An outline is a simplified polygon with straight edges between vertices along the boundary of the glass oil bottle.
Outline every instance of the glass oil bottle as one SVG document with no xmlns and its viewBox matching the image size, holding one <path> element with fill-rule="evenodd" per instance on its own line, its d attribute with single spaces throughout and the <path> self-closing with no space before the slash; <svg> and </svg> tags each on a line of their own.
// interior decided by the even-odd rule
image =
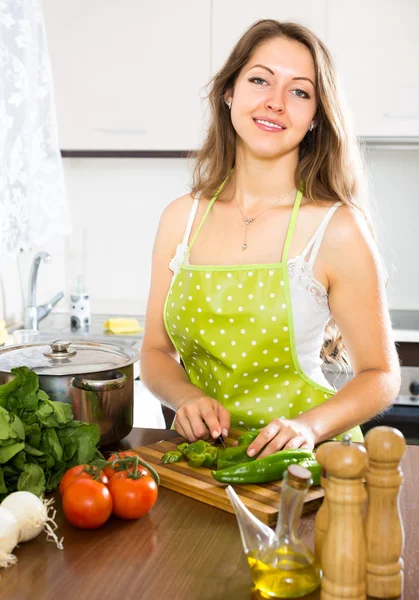
<svg viewBox="0 0 419 600">
<path fill-rule="evenodd" d="M 321 569 L 315 561 L 314 555 L 299 538 L 297 534 L 297 527 L 302 511 L 305 496 L 311 483 L 311 475 L 309 471 L 301 466 L 291 464 L 284 476 L 281 492 L 280 511 L 275 536 L 269 544 L 247 553 L 247 559 L 250 567 L 252 580 L 255 586 L 263 596 L 271 598 L 297 598 L 310 593 L 319 587 L 322 575 Z"/>
</svg>

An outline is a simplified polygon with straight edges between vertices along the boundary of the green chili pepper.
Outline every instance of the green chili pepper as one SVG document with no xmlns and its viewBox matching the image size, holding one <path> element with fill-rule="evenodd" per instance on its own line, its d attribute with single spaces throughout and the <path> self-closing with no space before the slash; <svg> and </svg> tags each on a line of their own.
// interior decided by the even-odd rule
<svg viewBox="0 0 419 600">
<path fill-rule="evenodd" d="M 249 446 L 256 438 L 259 434 L 261 430 L 259 430 L 253 431 L 249 431 L 242 434 L 238 439 L 238 445 L 241 446 Z"/>
<path fill-rule="evenodd" d="M 281 479 L 283 474 L 290 464 L 295 464 L 306 458 L 313 459 L 313 455 L 310 451 L 302 449 L 292 449 L 280 451 L 260 459 L 226 468 L 219 471 L 212 471 L 213 477 L 218 481 L 224 483 L 246 484 L 251 483 L 264 483 Z"/>
<path fill-rule="evenodd" d="M 217 470 L 225 469 L 225 468 L 239 464 L 250 462 L 256 459 L 256 457 L 250 457 L 247 455 L 248 445 L 240 445 L 218 450 L 220 451 L 218 452 L 217 465 Z"/>
<path fill-rule="evenodd" d="M 162 456 L 161 461 L 164 464 L 170 464 L 181 461 L 183 457 L 183 456 L 182 452 L 178 451 L 168 451 Z"/>
<path fill-rule="evenodd" d="M 316 460 L 312 459 L 305 459 L 297 463 L 301 466 L 304 467 L 310 471 L 312 476 L 312 485 L 320 485 L 322 469 L 320 465 Z"/>
</svg>

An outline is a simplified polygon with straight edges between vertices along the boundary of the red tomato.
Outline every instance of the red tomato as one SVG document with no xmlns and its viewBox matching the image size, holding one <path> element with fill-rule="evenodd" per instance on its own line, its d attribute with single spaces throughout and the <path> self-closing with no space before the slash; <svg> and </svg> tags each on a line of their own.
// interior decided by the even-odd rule
<svg viewBox="0 0 419 600">
<path fill-rule="evenodd" d="M 150 475 L 144 474 L 137 479 L 133 479 L 128 477 L 126 472 L 117 472 L 109 481 L 109 490 L 112 496 L 113 504 L 113 514 L 124 519 L 136 519 L 145 515 L 154 505 L 157 499 L 158 493 L 158 489 L 154 480 Z"/>
<path fill-rule="evenodd" d="M 61 480 L 60 484 L 59 489 L 61 496 L 63 496 L 67 488 L 75 481 L 82 478 L 91 479 L 93 480 L 94 476 L 89 474 L 84 471 L 85 465 L 78 465 L 71 468 L 66 472 Z M 99 481 L 105 485 L 109 484 L 108 483 L 108 479 L 102 470 L 101 472 Z M 85 466 L 89 469 L 89 464 Z"/>
<path fill-rule="evenodd" d="M 111 495 L 108 489 L 104 484 L 86 478 L 82 478 L 75 481 L 68 486 L 63 497 L 63 512 L 68 521 L 74 526 L 85 529 L 94 529 L 99 527 L 105 523 L 111 514 L 113 504 Z"/>
<path fill-rule="evenodd" d="M 116 452 L 110 455 L 107 459 L 109 461 L 113 461 L 129 457 L 133 457 L 138 456 L 135 452 L 131 451 L 119 451 L 121 452 Z M 118 472 L 108 465 L 104 470 L 105 475 L 108 477 L 109 481 L 113 475 Z M 150 475 L 149 471 L 146 468 L 139 464 L 137 470 L 146 474 Z M 129 472 L 133 472 L 133 466 L 129 468 Z M 122 472 L 124 471 L 119 471 Z"/>
</svg>

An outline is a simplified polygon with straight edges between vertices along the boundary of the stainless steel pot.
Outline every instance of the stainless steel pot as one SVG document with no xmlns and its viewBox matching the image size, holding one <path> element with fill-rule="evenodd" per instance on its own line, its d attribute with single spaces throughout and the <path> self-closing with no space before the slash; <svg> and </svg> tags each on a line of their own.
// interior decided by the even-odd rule
<svg viewBox="0 0 419 600">
<path fill-rule="evenodd" d="M 133 407 L 134 385 L 133 366 L 140 358 L 140 354 L 134 349 L 117 344 L 80 341 L 55 340 L 47 344 L 41 343 L 6 347 L 0 350 L 0 385 L 15 378 L 10 369 L 25 365 L 38 374 L 40 388 L 46 392 L 51 400 L 71 403 L 75 419 L 98 425 L 101 435 L 99 444 L 104 445 L 118 441 L 128 435 L 133 426 Z"/>
</svg>

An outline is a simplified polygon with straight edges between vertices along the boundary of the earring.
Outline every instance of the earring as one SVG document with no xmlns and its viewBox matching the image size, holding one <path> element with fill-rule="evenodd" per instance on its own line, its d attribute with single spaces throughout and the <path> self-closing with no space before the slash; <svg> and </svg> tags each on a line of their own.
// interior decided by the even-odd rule
<svg viewBox="0 0 419 600">
<path fill-rule="evenodd" d="M 310 125 L 309 131 L 312 132 L 314 128 L 314 125 L 313 120 Z"/>
<path fill-rule="evenodd" d="M 231 101 L 227 101 L 226 104 L 227 105 L 230 110 L 231 108 L 232 103 Z"/>
</svg>

